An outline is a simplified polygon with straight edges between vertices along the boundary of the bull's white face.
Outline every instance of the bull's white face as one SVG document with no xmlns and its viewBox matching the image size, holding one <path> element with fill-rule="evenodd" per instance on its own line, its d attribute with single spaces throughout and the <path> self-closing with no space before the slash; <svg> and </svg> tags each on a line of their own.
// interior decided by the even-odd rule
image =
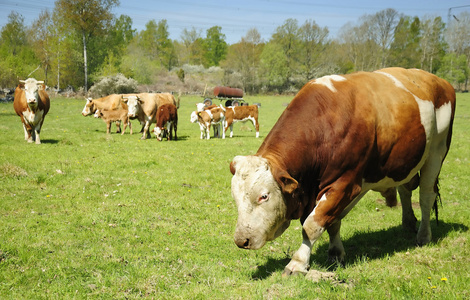
<svg viewBox="0 0 470 300">
<path fill-rule="evenodd" d="M 134 95 L 133 95 L 126 98 L 125 97 L 128 108 L 128 115 L 130 118 L 134 118 L 138 116 L 140 109 L 141 102 L 142 103 L 143 103 L 141 99 L 138 96 Z"/>
<path fill-rule="evenodd" d="M 290 223 L 286 215 L 287 207 L 280 188 L 272 174 L 270 168 L 266 159 L 256 156 L 236 156 L 232 163 L 231 168 L 234 175 L 232 179 L 232 196 L 236 203 L 238 210 L 238 219 L 234 236 L 234 240 L 238 247 L 248 249 L 258 249 L 264 246 L 266 242 L 274 239 L 282 234 L 288 227 Z"/>
<path fill-rule="evenodd" d="M 19 81 L 23 84 L 22 88 L 25 93 L 26 101 L 27 99 L 27 104 L 32 107 L 37 107 L 39 99 L 39 96 L 38 91 L 43 89 L 43 85 L 44 81 L 37 81 L 36 79 L 32 78 L 28 78 L 28 79 L 24 81 Z"/>
<path fill-rule="evenodd" d="M 190 119 L 191 123 L 196 123 L 198 120 L 197 112 L 195 111 L 194 110 L 191 114 L 191 115 Z"/>
<path fill-rule="evenodd" d="M 163 136 L 163 131 L 160 127 L 156 126 L 155 126 L 154 130 L 154 134 L 156 135 L 157 140 L 161 141 Z"/>
<path fill-rule="evenodd" d="M 82 111 L 82 115 L 85 116 L 91 115 L 96 111 L 94 107 L 93 102 L 91 98 L 87 98 L 86 101 L 87 101 Z"/>
</svg>

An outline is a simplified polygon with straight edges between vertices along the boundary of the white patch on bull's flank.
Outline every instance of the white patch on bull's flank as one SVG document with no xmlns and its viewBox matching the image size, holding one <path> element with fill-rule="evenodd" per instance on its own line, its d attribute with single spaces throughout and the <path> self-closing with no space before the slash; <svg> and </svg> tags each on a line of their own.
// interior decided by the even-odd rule
<svg viewBox="0 0 470 300">
<path fill-rule="evenodd" d="M 346 79 L 346 78 L 342 76 L 338 75 L 328 75 L 311 81 L 312 84 L 320 84 L 325 86 L 333 92 L 337 92 L 336 87 L 335 89 L 334 85 L 333 81 L 339 82 L 347 80 Z"/>
<path fill-rule="evenodd" d="M 436 110 L 437 129 L 437 133 L 440 134 L 443 132 L 448 130 L 450 126 L 450 123 L 452 115 L 452 107 L 450 102 L 448 102 Z"/>
</svg>

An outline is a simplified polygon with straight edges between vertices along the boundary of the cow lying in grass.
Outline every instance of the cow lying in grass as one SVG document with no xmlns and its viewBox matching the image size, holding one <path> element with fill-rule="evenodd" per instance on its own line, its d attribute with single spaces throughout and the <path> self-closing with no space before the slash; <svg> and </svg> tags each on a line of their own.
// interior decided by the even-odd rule
<svg viewBox="0 0 470 300">
<path fill-rule="evenodd" d="M 97 118 L 101 118 L 107 125 L 107 132 L 109 135 L 110 131 L 111 123 L 114 122 L 121 122 L 125 125 L 123 125 L 122 133 L 120 134 L 124 134 L 125 130 L 129 124 L 130 134 L 132 134 L 132 125 L 129 119 L 127 109 L 120 108 L 122 109 L 108 110 L 103 110 L 97 109 L 95 112 L 94 117 Z"/>
<path fill-rule="evenodd" d="M 172 104 L 165 104 L 160 106 L 157 110 L 155 120 L 156 118 L 156 125 L 154 129 L 154 133 L 160 142 L 166 132 L 167 140 L 173 140 L 172 129 L 174 130 L 174 140 L 177 140 L 177 121 L 178 123 L 177 107 Z"/>
<path fill-rule="evenodd" d="M 225 109 L 221 106 L 210 109 L 208 109 L 201 111 L 194 111 L 191 115 L 191 123 L 198 123 L 200 127 L 201 133 L 201 139 L 210 139 L 210 128 L 212 124 L 215 128 L 219 128 L 219 125 L 223 125 L 225 121 Z M 216 135 L 214 132 L 214 137 L 220 137 L 218 130 Z M 222 138 L 225 139 L 225 133 L 222 129 Z"/>
</svg>

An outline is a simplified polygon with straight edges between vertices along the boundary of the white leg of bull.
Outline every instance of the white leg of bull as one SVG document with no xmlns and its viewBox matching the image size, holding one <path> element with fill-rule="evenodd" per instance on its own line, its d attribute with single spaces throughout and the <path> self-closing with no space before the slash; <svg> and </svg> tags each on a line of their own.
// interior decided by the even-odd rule
<svg viewBox="0 0 470 300">
<path fill-rule="evenodd" d="M 230 138 L 234 137 L 233 136 L 233 122 L 230 126 Z"/>
<path fill-rule="evenodd" d="M 210 138 L 210 125 L 211 124 L 207 125 L 205 129 L 206 129 L 205 133 L 206 135 L 206 139 L 209 140 Z"/>
<path fill-rule="evenodd" d="M 304 222 L 302 234 L 303 234 L 303 241 L 300 247 L 294 254 L 291 260 L 285 268 L 282 276 L 286 276 L 294 274 L 301 274 L 305 275 L 308 271 L 309 263 L 312 247 L 316 240 L 320 237 L 324 230 L 325 229 L 315 222 L 312 217 L 309 216 L 305 222 Z"/>
<path fill-rule="evenodd" d="M 32 131 L 33 135 L 33 139 L 34 139 L 36 144 L 41 144 L 40 135 L 40 126 L 38 126 Z"/>
<path fill-rule="evenodd" d="M 146 121 L 144 128 L 142 138 L 141 136 L 141 140 L 143 140 L 147 139 L 148 134 L 150 125 L 150 122 L 148 121 Z"/>
<path fill-rule="evenodd" d="M 224 122 L 225 124 L 225 120 L 226 119 L 222 118 L 220 124 L 219 122 L 218 127 L 221 129 L 222 133 L 222 139 L 225 139 L 225 130 L 222 129 L 224 129 L 223 126 Z"/>
</svg>

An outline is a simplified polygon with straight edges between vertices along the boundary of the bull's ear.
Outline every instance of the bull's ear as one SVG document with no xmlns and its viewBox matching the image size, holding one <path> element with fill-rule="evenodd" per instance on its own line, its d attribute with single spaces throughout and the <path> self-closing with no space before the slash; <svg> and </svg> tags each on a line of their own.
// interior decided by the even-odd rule
<svg viewBox="0 0 470 300">
<path fill-rule="evenodd" d="M 123 102 L 127 103 L 128 101 L 128 97 L 124 97 L 122 94 L 122 98 Z"/>
<path fill-rule="evenodd" d="M 280 186 L 282 191 L 286 193 L 291 194 L 296 190 L 298 186 L 298 182 L 292 177 L 291 177 L 287 171 L 277 168 L 272 168 L 272 172 L 273 176 L 277 182 Z"/>
<path fill-rule="evenodd" d="M 241 160 L 242 159 L 244 159 L 244 156 L 235 156 L 231 163 L 230 164 L 230 170 L 233 176 L 234 175 L 235 175 L 237 164 L 237 162 Z"/>
</svg>

